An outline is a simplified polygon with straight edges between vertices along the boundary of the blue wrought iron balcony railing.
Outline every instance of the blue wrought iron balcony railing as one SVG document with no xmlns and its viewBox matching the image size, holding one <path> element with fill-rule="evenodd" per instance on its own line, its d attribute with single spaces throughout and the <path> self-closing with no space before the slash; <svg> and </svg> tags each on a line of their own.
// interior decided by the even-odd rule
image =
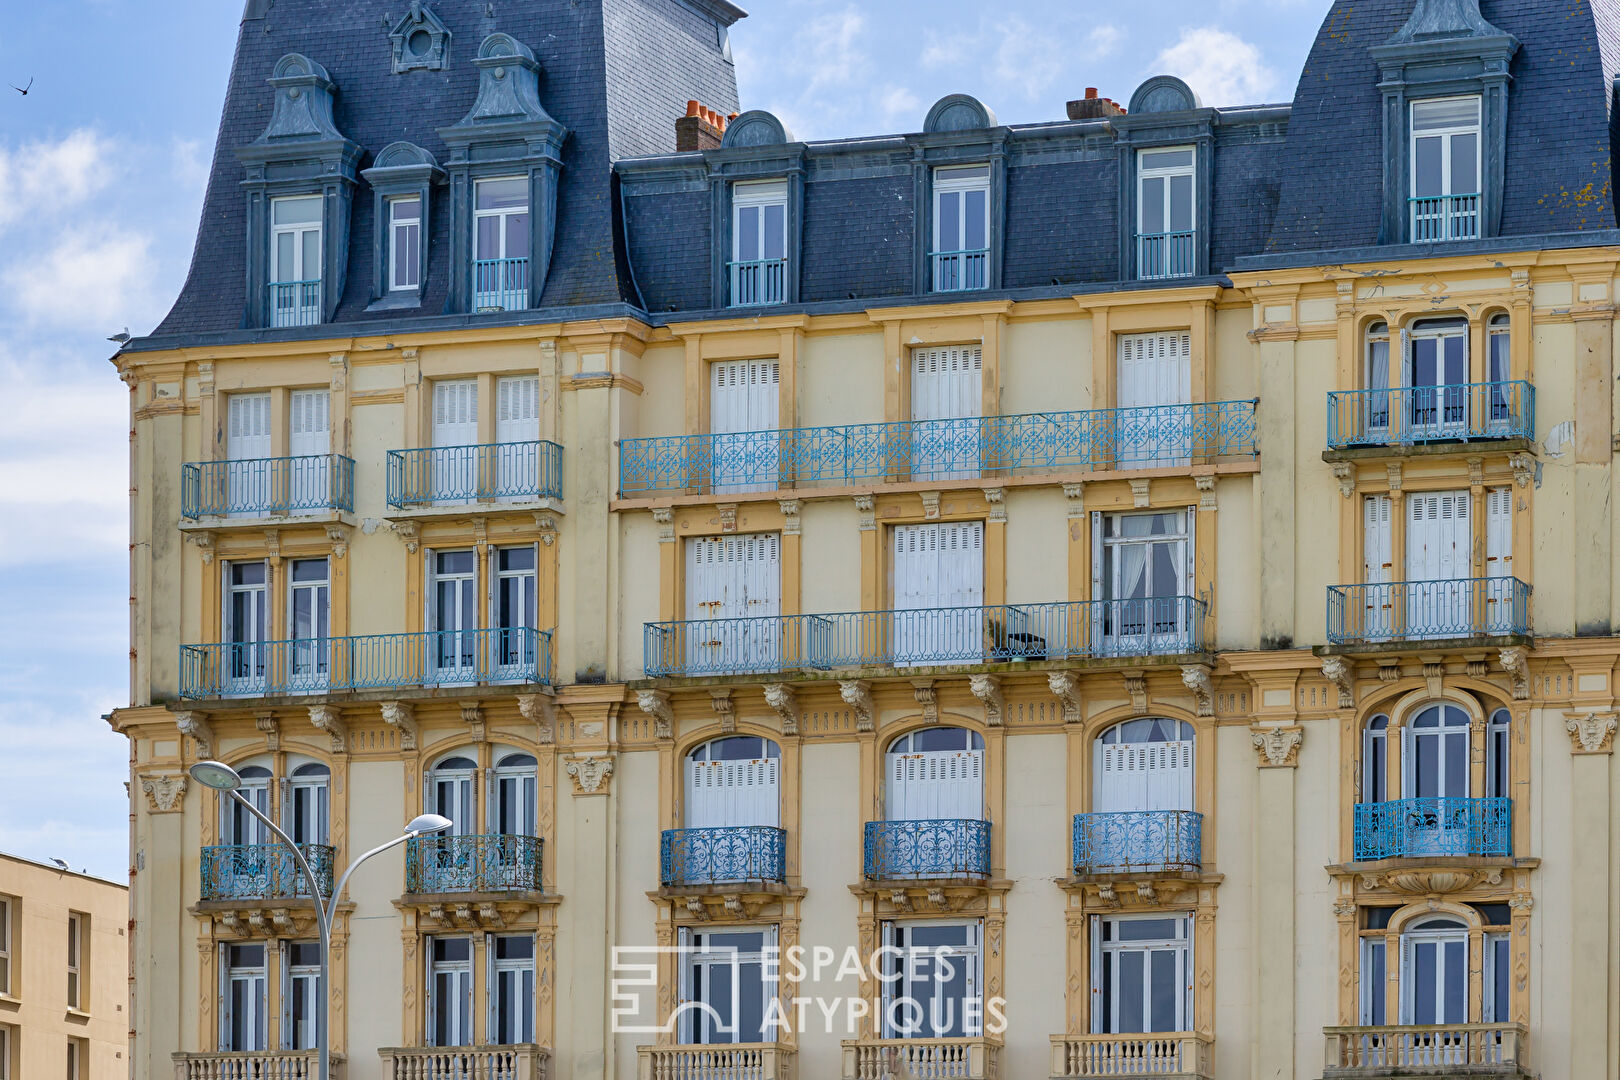
<svg viewBox="0 0 1620 1080">
<path fill-rule="evenodd" d="M 529 260 L 524 258 L 476 260 L 473 264 L 473 309 L 475 313 L 490 313 L 506 311 L 519 311 L 528 309 L 530 300 L 529 275 Z"/>
<path fill-rule="evenodd" d="M 786 833 L 780 828 L 760 826 L 741 826 L 664 831 L 661 844 L 661 882 L 666 887 L 692 887 L 752 883 L 780 883 L 785 881 Z"/>
<path fill-rule="evenodd" d="M 1073 844 L 1074 868 L 1076 874 L 1096 874 L 1142 872 L 1197 872 L 1201 867 L 1202 814 L 1191 811 L 1139 811 L 1080 814 L 1074 818 Z"/>
<path fill-rule="evenodd" d="M 1512 801 L 1508 798 L 1415 798 L 1384 802 L 1356 804 L 1354 816 L 1354 859 L 1359 862 L 1393 858 L 1474 856 L 1503 857 L 1512 856 Z"/>
<path fill-rule="evenodd" d="M 651 678 L 758 674 L 789 671 L 882 667 L 898 668 L 1023 663 L 1065 659 L 1187 655 L 1204 652 L 1207 604 L 1191 596 L 1141 599 L 703 620 L 647 624 L 644 639 L 644 672 Z"/>
<path fill-rule="evenodd" d="M 332 511 L 353 512 L 354 500 L 354 460 L 341 455 L 315 455 L 309 456 L 187 463 L 182 466 L 182 515 L 190 521 L 205 517 L 251 517 L 296 515 Z"/>
<path fill-rule="evenodd" d="M 465 685 L 550 684 L 552 632 L 526 628 L 499 628 L 471 631 L 450 631 L 261 642 L 185 645 L 180 648 L 180 696 L 186 699 L 321 694 L 343 691 Z"/>
<path fill-rule="evenodd" d="M 539 441 L 398 450 L 388 452 L 387 503 L 396 509 L 463 505 L 477 501 L 526 502 L 562 497 L 562 447 L 550 441 Z"/>
<path fill-rule="evenodd" d="M 1474 194 L 1414 197 L 1409 200 L 1411 211 L 1411 243 L 1424 243 L 1476 239 L 1480 237 L 1480 221 L 1481 195 Z"/>
<path fill-rule="evenodd" d="M 1532 587 L 1511 576 L 1443 580 L 1333 586 L 1328 589 L 1327 639 L 1334 645 L 1369 645 L 1464 638 L 1524 636 L 1531 634 L 1530 606 Z"/>
<path fill-rule="evenodd" d="M 419 836 L 408 841 L 406 852 L 406 892 L 413 894 L 487 893 L 514 891 L 542 891 L 542 840 L 538 837 L 508 834 L 458 836 Z"/>
<path fill-rule="evenodd" d="M 271 283 L 268 287 L 269 318 L 270 328 L 285 328 L 318 325 L 324 321 L 322 283 L 320 279 L 303 281 Z"/>
<path fill-rule="evenodd" d="M 988 288 L 988 249 L 976 249 L 933 253 L 931 257 L 933 292 L 943 293 L 982 290 Z"/>
<path fill-rule="evenodd" d="M 729 289 L 728 298 L 730 307 L 768 306 L 782 304 L 786 298 L 786 273 L 787 261 L 782 258 L 728 263 Z"/>
<path fill-rule="evenodd" d="M 1439 442 L 1468 442 L 1535 438 L 1535 389 L 1526 381 L 1499 382 L 1389 388 L 1328 393 L 1328 448 L 1334 450 L 1373 447 L 1411 446 Z"/>
<path fill-rule="evenodd" d="M 1194 230 L 1153 234 L 1138 234 L 1137 267 L 1139 280 L 1158 280 L 1194 276 L 1198 266 L 1197 234 Z"/>
<path fill-rule="evenodd" d="M 1085 411 L 622 440 L 620 446 L 620 492 L 622 497 L 754 491 L 815 485 L 841 486 L 1032 475 L 1043 472 L 1167 468 L 1257 456 L 1255 400 Z"/>
<path fill-rule="evenodd" d="M 308 885 L 293 854 L 282 844 L 228 845 L 204 847 L 201 853 L 201 901 L 310 899 Z M 329 845 L 300 845 L 300 849 L 315 875 L 323 898 L 330 896 L 333 888 L 334 849 Z"/>
<path fill-rule="evenodd" d="M 984 879 L 990 876 L 991 823 L 983 820 L 905 820 L 868 822 L 865 827 L 864 850 L 864 877 L 874 881 L 941 879 Z"/>
</svg>

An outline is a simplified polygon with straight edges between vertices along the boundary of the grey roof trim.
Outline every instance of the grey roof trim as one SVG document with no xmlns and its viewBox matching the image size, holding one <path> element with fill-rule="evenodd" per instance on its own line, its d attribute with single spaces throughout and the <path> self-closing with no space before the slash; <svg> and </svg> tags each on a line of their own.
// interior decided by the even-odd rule
<svg viewBox="0 0 1620 1080">
<path fill-rule="evenodd" d="M 1457 256 L 1484 255 L 1542 250 L 1562 250 L 1590 247 L 1620 247 L 1620 229 L 1603 229 L 1578 232 L 1505 236 L 1473 241 L 1462 241 L 1433 244 L 1376 245 L 1289 253 L 1285 255 L 1259 255 L 1238 258 L 1228 269 L 1232 272 L 1244 272 L 1312 267 L 1331 267 L 1348 264 L 1424 261 Z"/>
<path fill-rule="evenodd" d="M 702 14 L 714 18 L 729 27 L 744 18 L 748 17 L 749 12 L 726 0 L 681 0 L 688 6 Z"/>
</svg>

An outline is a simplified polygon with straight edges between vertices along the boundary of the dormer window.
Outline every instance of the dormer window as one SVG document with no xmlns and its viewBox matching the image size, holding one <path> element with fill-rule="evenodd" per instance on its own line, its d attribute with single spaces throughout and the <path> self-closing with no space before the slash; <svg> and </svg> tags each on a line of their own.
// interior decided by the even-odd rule
<svg viewBox="0 0 1620 1080">
<path fill-rule="evenodd" d="M 273 199 L 269 306 L 272 328 L 314 325 L 322 321 L 322 199 L 318 196 Z"/>
<path fill-rule="evenodd" d="M 417 291 L 421 283 L 421 246 L 422 200 L 416 196 L 389 200 L 389 291 Z"/>
<path fill-rule="evenodd" d="M 480 180 L 476 186 L 474 263 L 473 267 L 474 311 L 479 312 L 515 311 L 528 309 L 530 248 L 529 183 L 525 177 Z"/>
<path fill-rule="evenodd" d="M 737 183 L 733 189 L 733 249 L 729 277 L 729 304 L 733 307 L 781 304 L 786 296 L 788 189 L 785 181 Z"/>
<path fill-rule="evenodd" d="M 934 228 L 932 262 L 932 287 L 934 292 L 953 292 L 986 289 L 989 279 L 990 168 L 986 165 L 940 168 L 934 171 Z"/>
<path fill-rule="evenodd" d="M 1143 150 L 1138 157 L 1138 275 L 1141 281 L 1191 276 L 1197 272 L 1196 200 L 1196 151 L 1191 147 Z"/>
<path fill-rule="evenodd" d="M 1476 239 L 1481 236 L 1481 98 L 1470 96 L 1412 102 L 1411 109 L 1411 195 L 1410 240 L 1415 243 Z"/>
</svg>

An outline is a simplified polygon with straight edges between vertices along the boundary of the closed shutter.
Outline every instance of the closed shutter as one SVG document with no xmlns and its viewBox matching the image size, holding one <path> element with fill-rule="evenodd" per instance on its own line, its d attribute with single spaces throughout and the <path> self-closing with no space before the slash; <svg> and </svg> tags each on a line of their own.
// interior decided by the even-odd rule
<svg viewBox="0 0 1620 1080">
<path fill-rule="evenodd" d="M 438 447 L 470 446 L 478 442 L 477 380 L 458 380 L 434 383 L 433 396 L 433 446 Z"/>
<path fill-rule="evenodd" d="M 914 666 L 976 661 L 982 652 L 984 635 L 983 522 L 898 527 L 894 531 L 893 582 L 894 626 L 892 647 L 896 664 Z"/>
<path fill-rule="evenodd" d="M 710 429 L 713 439 L 712 482 L 717 493 L 769 490 L 777 486 L 780 469 L 779 402 L 780 364 L 778 360 L 742 360 L 711 364 Z"/>
<path fill-rule="evenodd" d="M 900 754 L 890 754 L 887 811 L 890 820 L 983 820 L 984 750 L 961 750 Z"/>
<path fill-rule="evenodd" d="M 1097 744 L 1096 761 L 1096 790 L 1093 800 L 1093 811 L 1101 813 L 1158 810 L 1192 810 L 1194 793 L 1195 745 L 1191 739 L 1168 742 Z M 1174 721 L 1164 720 L 1159 723 L 1175 725 Z"/>
<path fill-rule="evenodd" d="M 781 613 L 780 534 L 754 534 L 688 540 L 687 616 L 690 621 L 713 624 L 693 627 L 688 632 L 687 663 L 698 671 L 771 669 L 779 652 L 780 633 L 773 619 Z M 723 620 L 770 620 L 751 623 Z"/>
<path fill-rule="evenodd" d="M 979 417 L 982 409 L 982 345 L 913 349 L 912 400 L 912 420 L 921 421 Z"/>
<path fill-rule="evenodd" d="M 267 458 L 271 455 L 270 398 L 269 393 L 231 394 L 229 401 L 228 457 L 233 460 L 245 460 Z"/>
<path fill-rule="evenodd" d="M 684 825 L 690 829 L 751 826 L 778 827 L 780 823 L 779 804 L 780 762 L 779 758 L 760 758 L 749 760 L 701 762 L 689 760 Z"/>
<path fill-rule="evenodd" d="M 331 505 L 332 501 L 329 455 L 331 451 L 329 416 L 330 396 L 328 390 L 305 390 L 292 392 L 289 403 L 290 452 L 295 460 L 291 464 L 290 486 L 291 506 L 296 510 L 312 511 Z"/>
<path fill-rule="evenodd" d="M 1191 401 L 1191 332 L 1180 332 L 1122 335 L 1119 340 L 1117 405 L 1120 409 L 1185 404 Z"/>
<path fill-rule="evenodd" d="M 1472 540 L 1469 509 L 1471 494 L 1467 491 L 1413 495 L 1408 496 L 1407 581 L 1446 581 L 1470 577 Z"/>
<path fill-rule="evenodd" d="M 1514 575 L 1512 526 L 1513 498 L 1511 488 L 1490 489 L 1486 495 L 1487 512 L 1486 535 L 1486 577 L 1492 579 L 1510 578 Z M 1512 633 L 1517 622 L 1512 589 L 1506 582 L 1494 581 L 1485 584 L 1487 632 L 1497 634 Z"/>
<path fill-rule="evenodd" d="M 1371 496 L 1364 499 L 1363 582 L 1369 587 L 1364 590 L 1363 610 L 1359 616 L 1365 620 L 1364 632 L 1370 637 L 1387 637 L 1391 632 L 1394 607 L 1393 589 L 1388 588 L 1393 578 L 1392 549 L 1392 499 L 1387 496 Z M 1356 613 L 1350 611 L 1345 617 L 1354 618 Z"/>
<path fill-rule="evenodd" d="M 501 443 L 533 442 L 539 440 L 539 380 L 537 375 L 500 378 L 497 383 L 496 442 Z M 476 415 L 473 416 L 474 435 L 476 438 Z"/>
</svg>

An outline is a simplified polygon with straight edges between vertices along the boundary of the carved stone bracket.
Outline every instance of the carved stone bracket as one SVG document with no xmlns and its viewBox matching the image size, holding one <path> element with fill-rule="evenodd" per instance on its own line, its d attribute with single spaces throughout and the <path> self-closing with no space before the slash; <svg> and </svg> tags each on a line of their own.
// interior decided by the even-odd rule
<svg viewBox="0 0 1620 1080">
<path fill-rule="evenodd" d="M 1085 508 L 1085 495 L 1086 485 L 1084 481 L 1067 483 L 1063 484 L 1063 490 L 1067 504 L 1067 516 L 1070 520 L 1083 519 L 1086 513 Z"/>
<path fill-rule="evenodd" d="M 330 748 L 333 753 L 344 753 L 348 746 L 348 730 L 341 718 L 340 710 L 336 707 L 328 705 L 316 705 L 308 707 L 312 726 L 326 732 L 330 737 Z"/>
<path fill-rule="evenodd" d="M 1620 727 L 1620 716 L 1614 713 L 1602 712 L 1572 712 L 1566 714 L 1566 728 L 1572 739 L 1572 752 L 1578 755 L 1612 754 L 1615 733 Z"/>
<path fill-rule="evenodd" d="M 984 497 L 988 506 L 988 521 L 995 523 L 1005 523 L 1007 519 L 1007 509 L 1005 503 L 1005 488 L 986 488 L 984 492 Z"/>
<path fill-rule="evenodd" d="M 801 514 L 803 504 L 801 500 L 780 500 L 779 507 L 784 519 L 783 535 L 802 535 L 803 524 Z"/>
<path fill-rule="evenodd" d="M 1404 477 L 1402 462 L 1396 461 L 1386 464 L 1386 473 L 1389 490 L 1392 496 L 1399 496 L 1402 492 Z"/>
<path fill-rule="evenodd" d="M 652 516 L 659 529 L 659 542 L 665 544 L 674 543 L 676 539 L 672 508 L 666 507 L 660 507 L 652 509 Z"/>
<path fill-rule="evenodd" d="M 1081 698 L 1079 678 L 1074 672 L 1058 671 L 1048 673 L 1048 683 L 1051 693 L 1059 699 L 1065 724 L 1078 724 L 1084 721 L 1083 703 Z"/>
<path fill-rule="evenodd" d="M 326 525 L 325 530 L 328 541 L 332 544 L 332 552 L 334 557 L 338 559 L 346 559 L 353 532 L 352 526 L 341 523 L 331 523 Z"/>
<path fill-rule="evenodd" d="M 265 712 L 254 717 L 256 729 L 266 736 L 267 750 L 275 753 L 280 747 L 280 739 L 279 722 L 274 712 Z"/>
<path fill-rule="evenodd" d="M 184 735 L 189 736 L 197 743 L 197 750 L 199 758 L 210 759 L 215 758 L 215 738 L 213 730 L 204 713 L 187 711 L 175 714 L 176 727 Z"/>
<path fill-rule="evenodd" d="M 1349 499 L 1354 496 L 1356 483 L 1356 468 L 1353 462 L 1338 462 L 1333 464 L 1332 468 L 1334 476 L 1338 483 L 1342 498 Z"/>
<path fill-rule="evenodd" d="M 149 813 L 173 813 L 181 811 L 183 798 L 187 785 L 187 778 L 185 774 L 145 776 L 140 781 L 141 788 L 147 798 Z"/>
<path fill-rule="evenodd" d="M 1512 692 L 1514 700 L 1528 700 L 1530 693 L 1530 672 L 1527 649 L 1521 647 L 1510 647 L 1500 651 L 1499 659 L 1504 671 L 1511 677 L 1513 688 Z"/>
<path fill-rule="evenodd" d="M 876 531 L 875 508 L 875 497 L 870 495 L 854 496 L 855 505 L 857 510 L 860 531 Z"/>
<path fill-rule="evenodd" d="M 858 732 L 871 732 L 875 730 L 875 703 L 872 695 L 870 683 L 862 680 L 846 680 L 840 682 L 841 699 L 855 711 Z"/>
<path fill-rule="evenodd" d="M 781 683 L 767 685 L 762 689 L 766 703 L 781 719 L 784 735 L 795 736 L 799 734 L 801 712 L 797 696 L 792 687 Z"/>
<path fill-rule="evenodd" d="M 404 701 L 386 701 L 381 704 L 381 715 L 384 722 L 397 730 L 400 736 L 400 745 L 402 749 L 411 750 L 417 749 L 418 729 L 412 704 Z"/>
<path fill-rule="evenodd" d="M 1349 662 L 1341 657 L 1326 657 L 1322 664 L 1322 673 L 1338 690 L 1338 708 L 1350 708 L 1354 706 L 1354 695 L 1353 670 Z"/>
<path fill-rule="evenodd" d="M 412 521 L 401 521 L 393 523 L 393 530 L 405 545 L 408 554 L 415 555 L 419 552 L 421 540 L 419 523 Z"/>
<path fill-rule="evenodd" d="M 985 707 L 987 725 L 997 727 L 1004 725 L 1005 701 L 1000 678 L 994 675 L 984 674 L 975 674 L 970 677 L 970 691 Z"/>
<path fill-rule="evenodd" d="M 556 739 L 556 702 L 551 694 L 528 694 L 518 696 L 517 701 L 520 713 L 528 721 L 536 725 L 537 733 L 537 743 L 544 745 L 554 744 Z"/>
<path fill-rule="evenodd" d="M 939 714 L 936 691 L 934 681 L 930 679 L 912 681 L 914 696 L 918 704 L 922 708 L 925 719 L 931 722 L 937 721 Z"/>
<path fill-rule="evenodd" d="M 637 703 L 642 711 L 653 718 L 655 735 L 659 740 L 673 740 L 675 733 L 675 724 L 671 696 L 665 691 L 654 689 L 644 689 L 637 692 Z"/>
<path fill-rule="evenodd" d="M 1134 711 L 1139 715 L 1145 715 L 1149 710 L 1149 700 L 1146 674 L 1137 672 L 1129 672 L 1123 675 L 1126 690 L 1132 701 Z"/>
<path fill-rule="evenodd" d="M 1200 501 L 1199 506 L 1201 511 L 1214 511 L 1218 509 L 1218 502 L 1216 491 L 1217 477 L 1212 475 L 1200 475 L 1195 478 L 1195 486 L 1200 494 Z"/>
<path fill-rule="evenodd" d="M 721 731 L 726 734 L 734 733 L 737 729 L 737 722 L 735 712 L 735 704 L 732 697 L 732 690 L 728 689 L 710 690 L 711 706 L 719 719 Z"/>
<path fill-rule="evenodd" d="M 476 701 L 462 702 L 460 707 L 462 722 L 467 725 L 473 739 L 478 742 L 484 741 L 486 734 L 486 718 L 480 702 Z"/>
<path fill-rule="evenodd" d="M 738 515 L 739 505 L 735 503 L 722 503 L 717 506 L 722 533 L 732 534 L 738 532 Z"/>
<path fill-rule="evenodd" d="M 608 795 L 610 790 L 610 780 L 615 768 L 615 764 L 612 758 L 593 755 L 585 755 L 570 759 L 566 764 L 565 771 L 574 781 L 576 796 Z"/>
<path fill-rule="evenodd" d="M 1439 698 L 1444 696 L 1444 681 L 1445 671 L 1443 663 L 1426 660 L 1423 665 L 1423 671 L 1428 693 L 1431 697 Z"/>
<path fill-rule="evenodd" d="M 1183 665 L 1182 670 L 1183 683 L 1193 694 L 1197 700 L 1197 714 L 1201 717 L 1210 717 L 1214 715 L 1214 692 L 1211 668 L 1207 665 Z"/>
<path fill-rule="evenodd" d="M 1151 480 L 1147 478 L 1133 479 L 1129 481 L 1135 508 L 1144 509 L 1151 507 Z"/>
<path fill-rule="evenodd" d="M 536 528 L 541 542 L 546 547 L 554 546 L 559 533 L 559 529 L 556 516 L 548 512 L 537 512 L 534 516 Z"/>
<path fill-rule="evenodd" d="M 1529 486 L 1535 475 L 1537 464 L 1535 457 L 1527 453 L 1522 453 L 1511 456 L 1509 463 L 1514 475 L 1515 482 L 1521 489 Z"/>
<path fill-rule="evenodd" d="M 186 539 L 200 550 L 204 564 L 209 566 L 214 562 L 216 534 L 212 531 L 204 530 L 200 531 L 191 531 L 186 534 Z"/>
<path fill-rule="evenodd" d="M 938 520 L 941 515 L 941 502 L 943 493 L 938 491 L 925 491 L 920 494 L 925 520 Z"/>
<path fill-rule="evenodd" d="M 1258 765 L 1262 768 L 1295 768 L 1298 763 L 1298 753 L 1302 745 L 1304 733 L 1303 728 L 1296 726 L 1282 727 L 1265 727 L 1251 728 L 1251 741 L 1258 753 Z"/>
</svg>

